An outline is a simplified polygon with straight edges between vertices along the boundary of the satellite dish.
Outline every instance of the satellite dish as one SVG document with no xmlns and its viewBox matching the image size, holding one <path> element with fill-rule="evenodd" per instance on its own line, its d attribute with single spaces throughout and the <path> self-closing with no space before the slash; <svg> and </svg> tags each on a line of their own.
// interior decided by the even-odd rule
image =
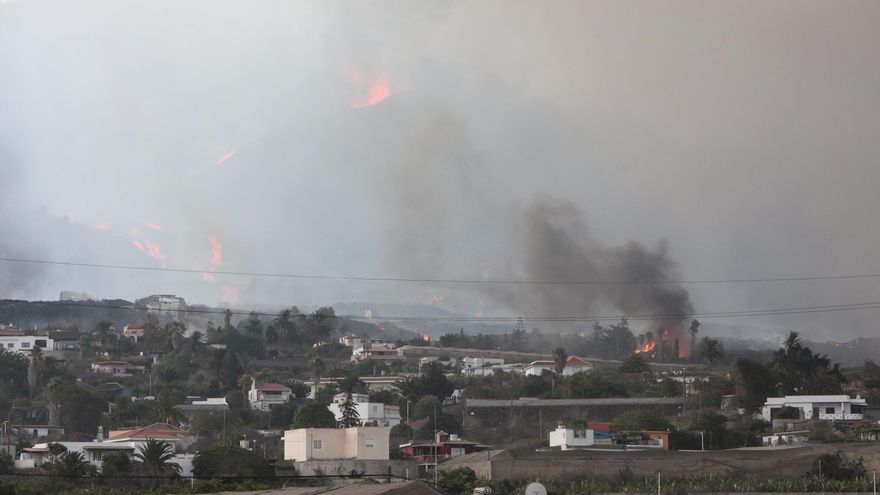
<svg viewBox="0 0 880 495">
<path fill-rule="evenodd" d="M 547 490 L 542 483 L 534 482 L 528 485 L 525 490 L 525 495 L 547 495 Z"/>
</svg>

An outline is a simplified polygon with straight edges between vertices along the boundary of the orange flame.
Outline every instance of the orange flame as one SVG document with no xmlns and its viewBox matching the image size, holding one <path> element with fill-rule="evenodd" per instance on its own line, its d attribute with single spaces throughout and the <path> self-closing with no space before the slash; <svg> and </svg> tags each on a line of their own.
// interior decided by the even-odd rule
<svg viewBox="0 0 880 495">
<path fill-rule="evenodd" d="M 382 73 L 370 87 L 368 95 L 352 103 L 352 108 L 360 108 L 375 105 L 386 99 L 393 93 L 386 73 Z"/>
<path fill-rule="evenodd" d="M 652 353 L 655 351 L 656 347 L 656 343 L 655 341 L 651 341 L 646 343 L 635 350 L 635 353 Z"/>
<path fill-rule="evenodd" d="M 219 165 L 223 163 L 233 156 L 236 150 L 232 149 L 220 157 L 214 164 Z"/>
</svg>

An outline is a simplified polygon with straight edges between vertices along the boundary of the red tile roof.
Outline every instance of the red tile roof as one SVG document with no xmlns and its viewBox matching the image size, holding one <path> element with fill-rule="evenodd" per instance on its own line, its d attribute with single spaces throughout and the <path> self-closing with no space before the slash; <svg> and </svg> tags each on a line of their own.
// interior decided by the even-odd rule
<svg viewBox="0 0 880 495">
<path fill-rule="evenodd" d="M 569 356 L 566 362 L 566 366 L 592 366 L 592 364 L 576 356 Z"/>
<path fill-rule="evenodd" d="M 155 423 L 146 427 L 129 429 L 118 433 L 108 439 L 114 441 L 123 439 L 140 438 L 173 439 L 192 436 L 191 434 L 179 428 L 167 423 Z"/>
<path fill-rule="evenodd" d="M 292 390 L 285 386 L 278 384 L 272 383 L 268 383 L 256 387 L 256 390 L 263 391 L 274 391 L 289 392 Z"/>
</svg>

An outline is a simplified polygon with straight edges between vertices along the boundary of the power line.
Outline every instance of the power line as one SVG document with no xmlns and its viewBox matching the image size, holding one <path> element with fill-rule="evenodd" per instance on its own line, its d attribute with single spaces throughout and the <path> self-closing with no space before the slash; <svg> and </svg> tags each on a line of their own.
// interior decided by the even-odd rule
<svg viewBox="0 0 880 495">
<path fill-rule="evenodd" d="M 551 316 L 440 316 L 382 315 L 370 318 L 358 315 L 336 315 L 332 317 L 318 314 L 317 318 L 341 318 L 361 320 L 369 319 L 381 321 L 420 321 L 453 322 L 494 322 L 498 323 L 513 322 L 520 318 L 525 321 L 534 322 L 574 322 L 617 321 L 624 317 L 629 320 L 678 320 L 690 318 L 708 319 L 771 316 L 823 313 L 873 309 L 880 309 L 880 300 L 870 302 L 815 306 L 758 309 L 731 311 L 680 313 L 593 315 Z M 94 302 L 55 301 L 33 301 L 26 304 L 132 310 L 147 309 L 133 305 L 105 304 Z M 223 315 L 228 311 L 233 315 L 279 316 L 277 312 L 271 312 L 240 310 L 229 310 L 209 308 L 185 308 L 177 310 L 165 310 L 168 312 Z M 312 315 L 297 313 L 289 316 L 304 318 Z M 1 309 L 4 300 L 0 300 Z"/>
<path fill-rule="evenodd" d="M 179 273 L 223 275 L 314 280 L 405 283 L 462 284 L 497 285 L 566 285 L 570 286 L 585 285 L 607 285 L 611 286 L 725 284 L 772 283 L 811 281 L 865 279 L 880 278 L 880 273 L 855 274 L 812 275 L 789 277 L 671 280 L 654 281 L 634 280 L 536 280 L 429 278 L 309 274 L 298 274 L 262 272 L 206 270 L 160 267 L 74 262 L 66 261 L 13 258 L 0 258 L 0 262 L 65 266 L 87 268 L 114 269 Z"/>
</svg>

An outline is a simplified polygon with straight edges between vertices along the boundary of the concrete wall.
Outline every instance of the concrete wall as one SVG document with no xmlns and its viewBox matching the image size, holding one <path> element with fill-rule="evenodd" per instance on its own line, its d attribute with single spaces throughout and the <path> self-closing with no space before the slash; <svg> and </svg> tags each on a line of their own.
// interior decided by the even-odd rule
<svg viewBox="0 0 880 495">
<path fill-rule="evenodd" d="M 355 470 L 360 474 L 377 475 L 386 474 L 390 465 L 393 475 L 410 479 L 418 478 L 418 470 L 416 462 L 410 459 L 402 460 L 370 460 L 348 459 L 338 459 L 336 460 L 317 460 L 298 462 L 293 463 L 299 475 L 314 475 L 323 474 L 327 475 L 348 474 Z"/>
<path fill-rule="evenodd" d="M 678 478 L 694 474 L 737 475 L 752 477 L 768 477 L 799 476 L 811 471 L 817 458 L 822 455 L 838 452 L 846 458 L 863 458 L 867 471 L 880 470 L 880 443 L 850 443 L 739 449 L 716 451 L 671 451 L 661 450 L 639 451 L 571 451 L 561 452 L 509 451 L 491 451 L 491 464 L 486 453 L 477 453 L 452 459 L 440 465 L 440 470 L 451 470 L 461 467 L 471 467 L 480 477 L 491 473 L 492 479 L 558 478 L 569 479 L 589 477 L 602 478 L 613 478 L 620 470 L 628 468 L 637 476 L 655 476 L 658 471 L 668 478 Z"/>
</svg>

